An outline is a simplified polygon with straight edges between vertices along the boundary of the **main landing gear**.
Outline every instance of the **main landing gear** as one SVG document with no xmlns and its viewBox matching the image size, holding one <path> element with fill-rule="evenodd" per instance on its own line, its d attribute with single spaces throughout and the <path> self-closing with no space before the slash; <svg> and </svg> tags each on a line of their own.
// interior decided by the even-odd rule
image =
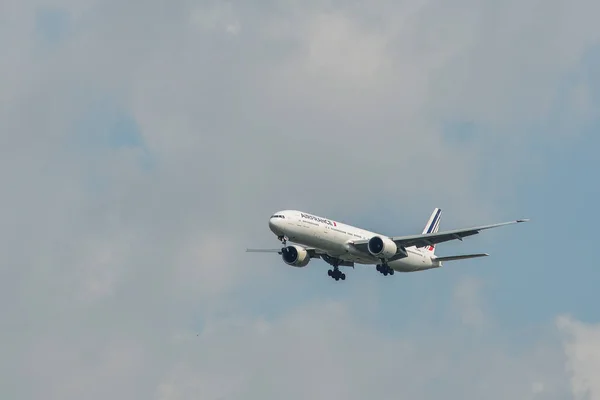
<svg viewBox="0 0 600 400">
<path fill-rule="evenodd" d="M 394 270 L 391 268 L 386 264 L 379 264 L 376 266 L 376 270 L 385 276 L 390 275 L 394 275 Z"/>
<path fill-rule="evenodd" d="M 339 270 L 339 268 L 340 260 L 336 258 L 326 258 L 326 262 L 330 263 L 333 267 L 333 269 L 329 269 L 328 272 L 328 276 L 329 276 L 337 281 L 341 280 L 345 280 L 346 277 L 344 273 Z"/>
<path fill-rule="evenodd" d="M 345 280 L 346 277 L 344 273 L 339 270 L 338 267 L 334 267 L 333 271 L 332 269 L 329 269 L 328 271 L 328 275 L 337 281 L 339 281 L 339 279 L 344 280 Z"/>
</svg>

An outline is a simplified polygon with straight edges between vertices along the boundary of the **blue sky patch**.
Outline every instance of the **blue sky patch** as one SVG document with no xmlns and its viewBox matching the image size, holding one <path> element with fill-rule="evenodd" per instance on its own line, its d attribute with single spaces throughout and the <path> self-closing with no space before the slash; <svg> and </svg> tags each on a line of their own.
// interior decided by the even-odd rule
<svg viewBox="0 0 600 400">
<path fill-rule="evenodd" d="M 449 142 L 453 143 L 462 144 L 473 141 L 476 137 L 476 128 L 474 123 L 469 121 L 450 121 L 443 124 L 443 135 L 445 139 Z"/>
<path fill-rule="evenodd" d="M 138 161 L 141 168 L 147 172 L 155 166 L 155 159 L 146 147 L 139 125 L 132 115 L 109 99 L 94 99 L 86 108 L 75 124 L 73 140 L 76 146 L 76 150 L 89 155 L 124 149 L 138 149 L 140 154 Z"/>
<path fill-rule="evenodd" d="M 71 17 L 67 10 L 56 7 L 42 7 L 35 13 L 35 24 L 36 34 L 43 40 L 52 43 L 56 43 L 62 41 L 69 33 L 71 26 Z"/>
<path fill-rule="evenodd" d="M 128 113 L 110 101 L 100 100 L 89 104 L 85 112 L 79 118 L 76 125 L 76 132 L 77 142 L 89 150 L 97 150 L 109 148 L 112 149 L 124 148 L 143 147 L 144 145 L 140 130 L 134 118 Z"/>
</svg>

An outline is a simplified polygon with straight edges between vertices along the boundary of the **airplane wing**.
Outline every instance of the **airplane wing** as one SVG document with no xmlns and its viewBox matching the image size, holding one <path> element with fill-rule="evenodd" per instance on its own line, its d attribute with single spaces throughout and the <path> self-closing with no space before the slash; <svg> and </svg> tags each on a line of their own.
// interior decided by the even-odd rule
<svg viewBox="0 0 600 400">
<path fill-rule="evenodd" d="M 328 255 L 326 251 L 312 247 L 306 247 L 301 245 L 297 245 L 304 248 L 305 248 L 308 254 L 311 259 L 315 258 L 319 258 L 331 265 L 335 265 L 333 264 L 335 257 Z M 274 249 L 276 248 L 266 249 L 255 249 L 249 248 L 245 250 L 248 252 L 275 253 L 282 255 L 282 248 Z M 351 261 L 337 260 L 337 265 L 340 266 L 354 267 L 354 262 Z"/>
<path fill-rule="evenodd" d="M 527 222 L 530 219 L 521 219 L 517 220 L 489 225 L 447 231 L 435 233 L 393 237 L 389 238 L 394 241 L 399 248 L 405 248 L 414 246 L 418 248 L 441 243 L 453 240 L 463 240 L 463 238 L 477 234 L 484 230 L 517 223 Z M 368 253 L 368 240 L 360 240 L 353 243 L 357 249 Z"/>
<path fill-rule="evenodd" d="M 249 248 L 245 250 L 248 252 L 272 253 L 282 254 L 282 249 L 280 248 L 273 248 L 267 249 L 263 248 L 263 249 L 258 248 L 258 249 Z M 305 248 L 311 258 L 320 258 L 322 254 L 326 254 L 325 252 L 321 251 L 318 249 L 310 247 L 300 246 Z"/>
</svg>

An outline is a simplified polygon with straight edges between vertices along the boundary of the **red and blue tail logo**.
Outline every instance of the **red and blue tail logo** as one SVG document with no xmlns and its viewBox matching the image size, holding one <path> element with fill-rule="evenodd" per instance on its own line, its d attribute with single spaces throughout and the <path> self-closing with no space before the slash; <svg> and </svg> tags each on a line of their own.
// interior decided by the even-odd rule
<svg viewBox="0 0 600 400">
<path fill-rule="evenodd" d="M 422 234 L 426 234 L 437 233 L 439 229 L 439 225 L 441 218 L 441 209 L 436 208 L 431 215 L 422 233 Z M 434 244 L 425 248 L 425 250 L 433 252 L 435 248 Z"/>
</svg>

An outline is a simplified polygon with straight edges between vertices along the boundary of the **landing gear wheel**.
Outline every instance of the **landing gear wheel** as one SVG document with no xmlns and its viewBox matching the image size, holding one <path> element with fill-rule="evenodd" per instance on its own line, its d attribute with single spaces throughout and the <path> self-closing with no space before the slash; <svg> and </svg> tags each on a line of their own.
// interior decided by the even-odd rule
<svg viewBox="0 0 600 400">
<path fill-rule="evenodd" d="M 328 272 L 328 274 L 329 276 L 337 281 L 341 280 L 345 280 L 346 277 L 344 273 L 343 273 L 336 267 L 335 266 L 333 270 L 329 269 Z"/>
<path fill-rule="evenodd" d="M 278 238 L 281 242 L 284 247 L 285 247 L 287 243 L 287 239 L 289 239 L 285 236 L 279 236 Z"/>
<path fill-rule="evenodd" d="M 386 264 L 379 264 L 377 265 L 376 266 L 376 270 L 385 276 L 390 275 L 394 275 L 394 273 L 395 271 Z"/>
</svg>

